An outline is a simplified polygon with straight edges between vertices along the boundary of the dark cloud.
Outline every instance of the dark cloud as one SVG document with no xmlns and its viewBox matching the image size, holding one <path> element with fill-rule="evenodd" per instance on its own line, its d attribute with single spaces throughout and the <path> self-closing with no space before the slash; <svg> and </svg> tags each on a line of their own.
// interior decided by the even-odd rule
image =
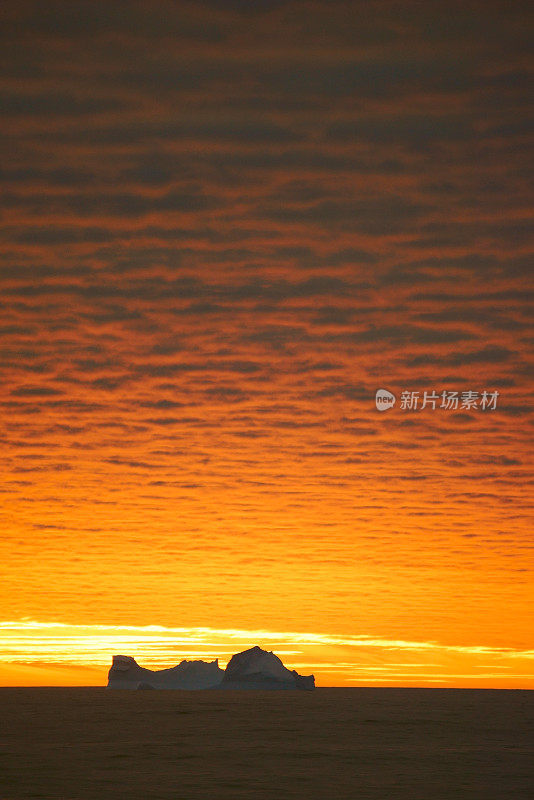
<svg viewBox="0 0 534 800">
<path fill-rule="evenodd" d="M 56 194 L 52 195 L 41 194 L 37 196 L 15 195 L 6 195 L 5 200 L 6 204 L 16 208 L 22 208 L 32 215 L 38 215 L 47 212 L 57 214 L 63 217 L 76 216 L 83 217 L 104 215 L 114 217 L 125 217 L 129 219 L 157 212 L 171 212 L 192 213 L 204 211 L 215 206 L 218 202 L 213 198 L 209 198 L 197 192 L 171 190 L 163 194 L 146 196 L 135 193 L 93 194 L 79 194 L 72 192 L 67 195 Z M 86 233 L 96 241 L 109 241 L 109 233 L 103 235 L 98 228 L 89 228 Z M 66 234 L 64 229 L 59 236 Z"/>
<path fill-rule="evenodd" d="M 5 14 L 3 31 L 6 39 L 25 37 L 60 37 L 67 40 L 85 40 L 100 36 L 139 34 L 148 39 L 170 35 L 187 40 L 212 42 L 221 39 L 219 27 L 213 22 L 205 19 L 201 22 L 191 13 L 195 7 L 187 3 L 181 8 L 171 3 L 158 0 L 151 9 L 138 0 L 127 2 L 120 0 L 104 5 L 95 6 L 90 0 L 75 0 L 67 5 L 59 0 L 53 0 L 44 6 L 35 0 L 21 0 L 15 13 L 9 8 Z"/>
<path fill-rule="evenodd" d="M 393 344 L 397 343 L 416 342 L 432 344 L 444 342 L 457 342 L 478 338 L 468 331 L 455 329 L 441 329 L 405 324 L 406 325 L 372 326 L 364 330 L 351 334 L 350 338 L 354 341 L 369 342 L 375 342 L 388 341 Z"/>
<path fill-rule="evenodd" d="M 198 362 L 188 362 L 161 364 L 151 362 L 137 364 L 137 369 L 141 374 L 157 377 L 163 377 L 188 373 L 221 373 L 230 372 L 244 375 L 257 373 L 262 369 L 261 365 L 255 362 L 249 361 L 238 361 L 240 360 L 226 361 L 221 359 L 217 361 L 209 360 Z"/>
<path fill-rule="evenodd" d="M 228 284 L 209 284 L 192 277 L 185 277 L 173 280 L 146 278 L 134 280 L 121 284 L 108 282 L 99 284 L 62 283 L 24 284 L 6 289 L 6 294 L 36 297 L 48 295 L 72 294 L 88 300 L 141 299 L 148 301 L 171 299 L 188 299 L 221 300 L 237 302 L 266 300 L 271 301 L 281 301 L 302 298 L 335 296 L 358 293 L 367 284 L 352 284 L 339 278 L 327 276 L 315 276 L 301 281 L 253 279 L 244 283 Z M 114 313 L 132 315 L 129 311 L 116 307 L 116 312 L 111 311 L 111 317 Z M 97 312 L 94 317 L 107 319 L 108 313 Z"/>
<path fill-rule="evenodd" d="M 11 396 L 24 397 L 28 397 L 32 396 L 41 397 L 46 397 L 55 396 L 63 394 L 61 390 L 48 386 L 20 386 L 10 392 Z"/>
<path fill-rule="evenodd" d="M 406 359 L 407 365 L 416 366 L 427 364 L 442 364 L 448 366 L 455 366 L 485 363 L 489 364 L 507 362 L 512 358 L 512 351 L 505 347 L 497 345 L 489 345 L 476 351 L 456 352 L 447 355 L 431 354 L 427 354 L 416 356 Z"/>
<path fill-rule="evenodd" d="M 288 144 L 301 140 L 302 136 L 286 127 L 265 121 L 244 119 L 234 122 L 215 121 L 196 124 L 178 123 L 166 121 L 154 122 L 133 122 L 105 127 L 88 127 L 60 133 L 57 138 L 65 144 L 82 144 L 92 147 L 142 145 L 154 147 L 159 142 L 200 142 L 205 141 L 216 144 L 227 143 L 259 145 Z M 180 86 L 191 77 L 188 73 L 173 76 L 173 82 Z M 39 137 L 44 141 L 52 134 L 43 134 Z"/>
<path fill-rule="evenodd" d="M 252 332 L 243 334 L 242 339 L 249 342 L 263 343 L 275 346 L 284 345 L 290 342 L 306 341 L 310 339 L 307 329 L 303 327 L 276 325 L 272 325 L 257 329 Z"/>
<path fill-rule="evenodd" d="M 4 92 L 0 94 L 0 104 L 3 114 L 10 116 L 65 116 L 69 115 L 84 116 L 91 116 L 100 112 L 117 111 L 122 109 L 125 104 L 117 99 L 102 97 L 78 97 L 72 94 L 41 92 L 37 94 L 29 94 Z"/>
<path fill-rule="evenodd" d="M 173 401 L 166 399 L 162 399 L 154 401 L 145 401 L 140 404 L 143 407 L 148 408 L 152 408 L 161 410 L 165 410 L 179 408 L 183 407 L 188 404 L 177 401 Z"/>
<path fill-rule="evenodd" d="M 96 182 L 96 173 L 75 167 L 55 168 L 42 168 L 34 166 L 29 168 L 11 167 L 0 168 L 0 181 L 4 184 L 28 183 L 41 185 L 61 187 L 80 186 L 90 186 Z"/>
<path fill-rule="evenodd" d="M 351 142 L 364 141 L 374 144 L 396 145 L 400 144 L 416 149 L 427 147 L 432 144 L 473 139 L 476 135 L 469 118 L 464 115 L 414 114 L 387 118 L 364 118 L 336 123 L 328 128 L 326 133 L 327 139 L 337 142 Z"/>
<path fill-rule="evenodd" d="M 320 226 L 347 229 L 372 235 L 385 235 L 405 229 L 410 229 L 426 209 L 420 204 L 410 199 L 399 196 L 383 196 L 344 200 L 327 200 L 307 206 L 298 207 L 286 205 L 265 207 L 259 211 L 260 215 L 279 224 L 303 223 L 316 224 Z"/>
<path fill-rule="evenodd" d="M 112 232 L 104 228 L 92 226 L 90 227 L 80 227 L 76 226 L 68 227 L 51 225 L 46 227 L 36 226 L 29 226 L 17 233 L 13 237 L 13 241 L 23 244 L 50 245 L 57 245 L 83 243 L 99 243 L 111 241 L 114 237 Z"/>
</svg>

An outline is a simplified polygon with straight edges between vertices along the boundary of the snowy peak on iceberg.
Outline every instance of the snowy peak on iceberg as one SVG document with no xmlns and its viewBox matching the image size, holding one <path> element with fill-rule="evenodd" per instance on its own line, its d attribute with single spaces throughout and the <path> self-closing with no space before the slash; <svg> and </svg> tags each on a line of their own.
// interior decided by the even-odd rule
<svg viewBox="0 0 534 800">
<path fill-rule="evenodd" d="M 112 663 L 112 669 L 118 672 L 127 672 L 140 668 L 134 658 L 130 656 L 120 655 L 114 655 Z"/>
<path fill-rule="evenodd" d="M 222 689 L 305 689 L 310 690 L 315 688 L 314 676 L 301 676 L 294 670 L 287 669 L 279 657 L 272 652 L 266 651 L 257 646 L 232 656 L 226 668 L 221 686 Z"/>
<path fill-rule="evenodd" d="M 287 669 L 279 658 L 273 653 L 256 646 L 237 654 L 233 655 L 224 671 L 218 666 L 218 660 L 211 662 L 185 660 L 173 668 L 154 671 L 140 667 L 132 656 L 117 655 L 113 657 L 113 663 L 108 675 L 108 688 L 121 689 L 183 689 L 187 690 L 204 689 L 238 690 L 245 689 L 303 689 L 310 690 L 315 688 L 314 676 L 301 676 L 294 670 Z"/>
<path fill-rule="evenodd" d="M 226 668 L 223 681 L 254 679 L 259 676 L 265 678 L 280 681 L 289 681 L 293 680 L 293 673 L 284 666 L 280 658 L 273 653 L 263 650 L 259 646 L 255 646 L 245 651 L 233 655 Z"/>
</svg>

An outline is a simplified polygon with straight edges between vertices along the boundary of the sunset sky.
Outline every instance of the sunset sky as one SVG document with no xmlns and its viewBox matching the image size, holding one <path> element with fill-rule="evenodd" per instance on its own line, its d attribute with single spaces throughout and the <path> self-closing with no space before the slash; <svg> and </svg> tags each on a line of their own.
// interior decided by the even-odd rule
<svg viewBox="0 0 534 800">
<path fill-rule="evenodd" d="M 532 191 L 531 110 L 533 13 L 528 2 L 303 1 L 100 2 L 3 0 L 0 10 L 1 109 L 0 398 L 2 411 L 0 505 L 0 684 L 104 684 L 112 653 L 133 654 L 144 667 L 161 668 L 188 657 L 228 660 L 233 653 L 259 643 L 305 674 L 314 671 L 317 685 L 534 687 L 532 500 Z M 396 394 L 395 408 L 380 413 L 374 405 L 378 388 Z M 417 409 L 402 408 L 402 392 L 420 392 Z M 459 408 L 441 408 L 443 392 L 458 392 Z M 496 408 L 480 408 L 483 391 L 498 392 Z M 464 392 L 479 392 L 475 408 L 461 407 Z M 440 398 L 421 410 L 424 391 Z"/>
</svg>

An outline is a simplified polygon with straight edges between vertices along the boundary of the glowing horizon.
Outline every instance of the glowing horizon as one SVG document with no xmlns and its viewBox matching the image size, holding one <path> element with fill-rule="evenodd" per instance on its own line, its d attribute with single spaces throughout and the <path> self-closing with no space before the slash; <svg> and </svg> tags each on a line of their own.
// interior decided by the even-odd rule
<svg viewBox="0 0 534 800">
<path fill-rule="evenodd" d="M 68 667 L 73 674 L 80 669 L 80 678 L 86 681 L 88 669 L 97 686 L 105 684 L 112 656 L 120 653 L 134 656 L 141 665 L 153 669 L 162 669 L 174 665 L 183 659 L 212 661 L 217 658 L 223 669 L 232 654 L 255 644 L 274 651 L 289 666 L 303 672 L 314 672 L 317 686 L 342 686 L 376 684 L 391 686 L 441 684 L 493 685 L 497 688 L 534 687 L 534 652 L 481 646 L 461 646 L 443 645 L 436 642 L 415 642 L 374 638 L 366 635 L 332 636 L 327 634 L 181 627 L 118 625 L 78 625 L 30 620 L 0 621 L 0 685 L 15 664 L 38 668 L 35 679 L 41 681 L 46 673 L 57 679 L 57 669 Z M 457 672 L 461 667 L 471 672 Z"/>
</svg>

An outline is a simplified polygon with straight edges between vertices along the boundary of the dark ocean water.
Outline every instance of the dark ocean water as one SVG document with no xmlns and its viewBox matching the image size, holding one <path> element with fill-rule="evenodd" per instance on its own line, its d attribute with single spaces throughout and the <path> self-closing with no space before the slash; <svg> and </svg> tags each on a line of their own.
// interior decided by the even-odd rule
<svg viewBox="0 0 534 800">
<path fill-rule="evenodd" d="M 45 800 L 171 798 L 175 800 L 240 800 L 244 798 L 306 798 L 366 800 L 440 800 L 458 798 L 485 800 L 532 800 L 534 796 L 534 692 L 513 690 L 379 689 L 318 689 L 314 692 L 115 692 L 97 688 L 0 688 L 0 799 L 41 798 Z"/>
</svg>

